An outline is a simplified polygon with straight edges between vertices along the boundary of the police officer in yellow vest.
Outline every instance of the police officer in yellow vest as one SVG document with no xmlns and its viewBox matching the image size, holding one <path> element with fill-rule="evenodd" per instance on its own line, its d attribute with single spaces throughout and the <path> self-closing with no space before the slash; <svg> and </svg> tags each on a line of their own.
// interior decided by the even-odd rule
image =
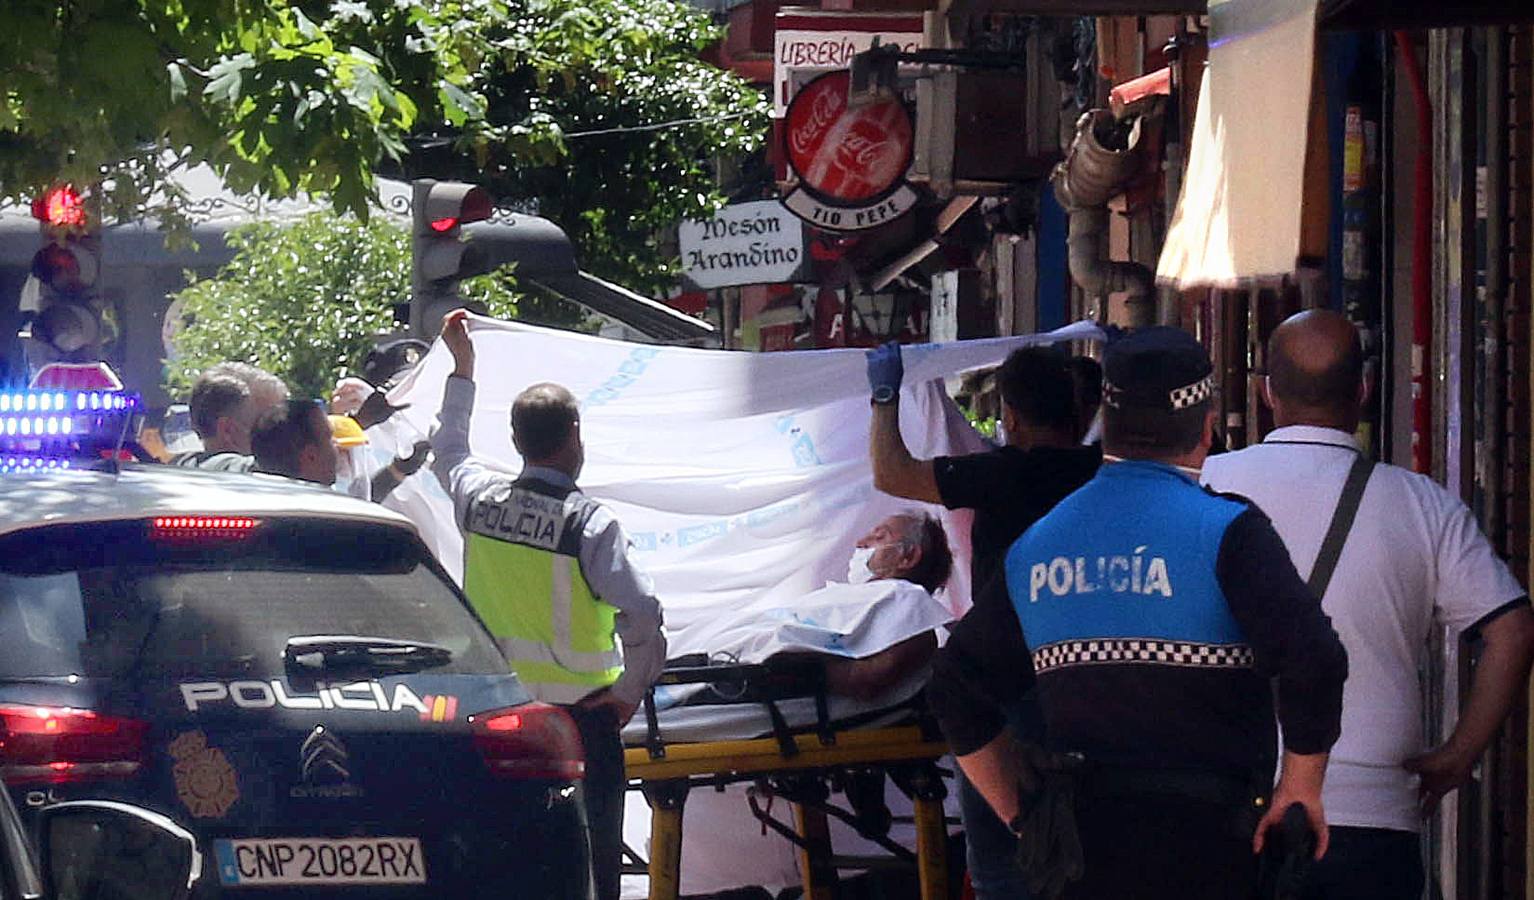
<svg viewBox="0 0 1534 900">
<path fill-rule="evenodd" d="M 458 523 L 465 532 L 464 590 L 534 699 L 567 707 L 578 725 L 587 751 L 585 789 L 598 900 L 618 900 L 624 779 L 620 731 L 662 668 L 667 654 L 660 607 L 650 580 L 630 562 L 628 537 L 610 511 L 575 487 L 584 459 L 577 401 L 565 387 L 548 383 L 531 386 L 516 397 L 511 414 L 512 439 L 525 464 L 515 479 L 469 455 L 469 423 L 475 394 L 474 355 L 464 309 L 446 316 L 441 334 L 455 361 L 432 444 L 435 455 L 433 469 L 454 500 Z"/>
</svg>

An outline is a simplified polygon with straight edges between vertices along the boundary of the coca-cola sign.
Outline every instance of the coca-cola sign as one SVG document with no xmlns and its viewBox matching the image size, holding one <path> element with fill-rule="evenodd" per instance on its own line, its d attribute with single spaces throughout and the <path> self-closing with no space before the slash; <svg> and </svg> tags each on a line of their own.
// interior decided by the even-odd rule
<svg viewBox="0 0 1534 900">
<path fill-rule="evenodd" d="M 851 107 L 848 102 L 850 76 L 846 70 L 823 74 L 800 90 L 788 107 L 784 131 L 788 162 L 801 185 L 784 201 L 790 209 L 820 227 L 846 231 L 874 227 L 908 210 L 916 200 L 915 192 L 903 182 L 912 157 L 913 129 L 910 114 L 899 97 L 889 96 Z"/>
<path fill-rule="evenodd" d="M 843 70 L 820 76 L 799 92 L 790 105 L 785 128 L 790 165 L 805 186 L 829 201 L 861 202 L 889 191 L 903 177 L 909 164 L 912 146 L 912 121 L 903 103 L 893 96 L 855 107 L 848 107 L 849 72 Z"/>
</svg>

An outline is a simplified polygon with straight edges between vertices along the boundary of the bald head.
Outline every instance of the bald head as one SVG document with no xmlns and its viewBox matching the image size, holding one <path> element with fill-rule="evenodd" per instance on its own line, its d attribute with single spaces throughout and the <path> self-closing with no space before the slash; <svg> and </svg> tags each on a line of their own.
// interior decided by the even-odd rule
<svg viewBox="0 0 1534 900">
<path fill-rule="evenodd" d="M 1356 327 L 1341 315 L 1329 310 L 1309 310 L 1290 317 L 1276 328 L 1268 343 L 1269 396 L 1278 426 L 1301 424 L 1336 428 L 1350 432 L 1357 429 L 1363 397 L 1364 357 L 1360 335 Z"/>
</svg>

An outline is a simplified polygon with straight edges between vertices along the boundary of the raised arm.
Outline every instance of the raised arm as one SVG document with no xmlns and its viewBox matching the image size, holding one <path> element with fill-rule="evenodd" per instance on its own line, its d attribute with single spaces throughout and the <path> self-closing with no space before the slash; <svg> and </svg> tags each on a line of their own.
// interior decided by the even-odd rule
<svg viewBox="0 0 1534 900">
<path fill-rule="evenodd" d="M 930 503 L 940 503 L 941 499 L 932 461 L 915 459 L 908 449 L 900 432 L 898 399 L 903 373 L 900 345 L 891 342 L 867 353 L 867 370 L 873 401 L 872 425 L 870 435 L 870 455 L 876 489 L 893 496 Z"/>
<path fill-rule="evenodd" d="M 471 456 L 469 445 L 469 428 L 476 391 L 474 380 L 475 353 L 467 331 L 467 310 L 459 309 L 451 312 L 444 318 L 442 340 L 454 357 L 455 367 L 445 386 L 444 397 L 437 425 L 430 438 L 433 455 L 432 470 L 455 503 L 455 519 L 461 528 L 465 525 L 469 507 L 478 491 L 503 476 L 490 470 Z"/>
</svg>

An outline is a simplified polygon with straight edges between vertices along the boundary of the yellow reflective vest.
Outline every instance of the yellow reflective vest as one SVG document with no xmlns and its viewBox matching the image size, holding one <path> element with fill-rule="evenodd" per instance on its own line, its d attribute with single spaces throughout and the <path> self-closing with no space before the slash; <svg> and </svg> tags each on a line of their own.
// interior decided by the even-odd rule
<svg viewBox="0 0 1534 900">
<path fill-rule="evenodd" d="M 583 575 L 579 559 L 584 529 L 598 505 L 578 490 L 563 488 L 532 478 L 525 478 L 482 493 L 471 503 L 466 524 L 464 588 L 472 605 L 489 629 L 519 678 L 537 701 L 569 705 L 616 681 L 623 669 L 614 634 L 616 608 L 596 597 Z"/>
</svg>

